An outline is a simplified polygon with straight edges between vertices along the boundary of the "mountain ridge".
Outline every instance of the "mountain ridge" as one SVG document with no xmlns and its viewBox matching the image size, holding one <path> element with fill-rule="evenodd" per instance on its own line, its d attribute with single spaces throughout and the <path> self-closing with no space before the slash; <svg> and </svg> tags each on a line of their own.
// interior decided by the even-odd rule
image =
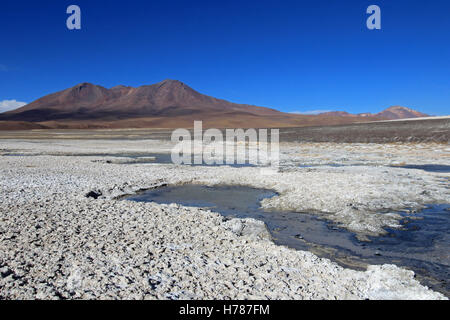
<svg viewBox="0 0 450 320">
<path fill-rule="evenodd" d="M 185 84 L 177 80 L 166 80 L 152 85 L 145 85 L 138 87 L 130 87 L 122 85 L 116 86 L 110 89 L 89 83 L 81 83 L 75 86 L 43 97 L 29 104 L 15 110 L 4 113 L 3 116 L 9 120 L 32 121 L 36 122 L 43 121 L 67 119 L 92 119 L 108 117 L 127 118 L 149 116 L 170 116 L 194 113 L 203 113 L 223 111 L 245 111 L 251 114 L 261 115 L 280 114 L 277 110 L 249 105 L 232 103 L 224 100 L 201 94 Z"/>
<path fill-rule="evenodd" d="M 214 126 L 235 127 L 274 127 L 322 125 L 397 119 L 410 116 L 415 117 L 422 117 L 426 115 L 411 109 L 397 106 L 389 108 L 377 114 L 370 113 L 355 115 L 345 112 L 330 112 L 317 115 L 298 115 L 286 113 L 270 108 L 251 105 L 234 103 L 202 94 L 180 81 L 167 79 L 155 84 L 136 87 L 120 85 L 109 88 L 86 82 L 81 83 L 74 86 L 42 97 L 20 108 L 1 114 L 0 119 L 5 127 L 14 127 L 13 122 L 18 122 L 17 127 L 74 128 L 97 127 L 101 128 L 116 127 L 179 127 L 187 125 L 195 120 L 202 120 Z"/>
<path fill-rule="evenodd" d="M 319 114 L 322 115 L 333 115 L 347 117 L 379 117 L 383 118 L 387 120 L 394 120 L 403 119 L 416 118 L 429 117 L 429 115 L 412 109 L 407 107 L 399 106 L 392 106 L 380 112 L 375 114 L 371 113 L 365 113 L 353 114 L 343 111 L 331 111 Z"/>
</svg>

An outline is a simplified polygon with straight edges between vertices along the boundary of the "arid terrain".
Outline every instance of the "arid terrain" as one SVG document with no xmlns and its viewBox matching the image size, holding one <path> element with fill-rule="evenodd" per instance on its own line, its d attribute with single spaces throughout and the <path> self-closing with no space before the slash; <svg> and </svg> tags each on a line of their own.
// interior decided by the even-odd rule
<svg viewBox="0 0 450 320">
<path fill-rule="evenodd" d="M 2 46 L 0 53 L 0 301 L 33 300 L 152 300 L 147 316 L 160 314 L 178 319 L 278 317 L 281 313 L 306 317 L 305 304 L 315 309 L 312 315 L 331 310 L 337 317 L 337 308 L 318 308 L 301 300 L 450 300 L 450 0 L 426 1 L 239 1 L 95 1 L 3 1 L 0 12 L 0 31 Z M 357 313 L 345 306 L 344 316 Z"/>
<path fill-rule="evenodd" d="M 313 116 L 289 114 L 266 108 L 236 104 L 202 95 L 178 81 L 165 81 L 156 85 L 134 88 L 121 86 L 110 89 L 84 84 L 42 98 L 24 107 L 0 116 L 0 289 L 0 299 L 332 299 L 445 299 L 450 290 L 445 270 L 450 267 L 446 237 L 433 247 L 417 248 L 412 256 L 385 249 L 382 259 L 378 247 L 370 248 L 371 242 L 388 237 L 397 229 L 405 238 L 405 220 L 423 219 L 409 215 L 431 206 L 449 204 L 450 117 L 430 117 L 407 108 L 393 107 L 378 114 L 353 114 L 334 112 Z M 174 145 L 171 141 L 172 128 L 192 128 L 195 120 L 203 120 L 203 128 L 280 128 L 280 167 L 269 174 L 260 166 L 194 166 L 173 164 L 170 153 Z M 133 202 L 124 197 L 152 190 L 183 187 L 188 190 L 245 188 L 230 194 L 232 207 L 250 200 L 244 194 L 270 193 L 271 197 L 259 198 L 255 206 L 270 219 L 263 221 L 260 213 L 244 218 L 223 216 L 218 209 L 176 204 L 180 198 L 171 199 L 169 203 Z M 419 235 L 427 241 L 432 238 L 433 230 Z M 259 144 L 248 144 L 248 148 L 259 149 Z M 280 221 L 288 213 L 291 220 Z M 289 227 L 276 227 L 282 222 Z"/>
<path fill-rule="evenodd" d="M 61 129 L 113 129 L 136 128 L 190 128 L 195 120 L 202 120 L 205 128 L 228 128 L 295 127 L 324 126 L 409 118 L 426 117 L 426 114 L 405 107 L 397 106 L 390 107 L 379 113 L 352 114 L 345 112 L 330 112 L 317 115 L 306 115 L 281 112 L 273 108 L 261 107 L 245 104 L 239 104 L 201 94 L 182 82 L 175 80 L 165 80 L 156 84 L 137 87 L 117 86 L 109 89 L 89 83 L 82 83 L 62 91 L 47 95 L 20 108 L 0 114 L 0 130 Z"/>
<path fill-rule="evenodd" d="M 405 165 L 448 165 L 450 157 L 449 143 L 396 143 L 382 144 L 287 142 L 281 144 L 281 165 L 279 173 L 267 175 L 258 167 L 202 166 L 175 165 L 171 163 L 144 163 L 113 160 L 159 153 L 169 153 L 173 145 L 166 139 L 156 137 L 168 132 L 152 132 L 153 140 L 147 131 L 136 137 L 136 131 L 40 132 L 27 133 L 34 139 L 27 139 L 24 133 L 5 133 L 9 138 L 0 140 L 0 291 L 0 299 L 92 299 L 96 298 L 115 299 L 428 299 L 443 299 L 446 295 L 429 289 L 407 268 L 393 264 L 369 265 L 360 270 L 345 268 L 328 259 L 318 257 L 314 251 L 297 250 L 275 244 L 263 223 L 252 219 L 227 219 L 212 210 L 173 204 L 142 203 L 123 200 L 121 196 L 148 189 L 189 184 L 243 186 L 275 190 L 278 195 L 260 202 L 263 209 L 287 210 L 315 214 L 362 238 L 382 236 L 387 228 L 401 228 L 399 210 L 408 209 L 412 214 L 426 205 L 450 203 L 449 173 L 400 168 Z"/>
<path fill-rule="evenodd" d="M 450 139 L 450 117 L 438 117 L 434 118 L 423 118 L 414 120 L 381 121 L 368 123 L 328 126 L 312 126 L 304 127 L 280 128 L 280 141 L 287 142 L 367 142 L 372 143 L 407 142 L 425 142 L 448 143 Z M 32 139 L 143 139 L 154 139 L 169 140 L 173 130 L 161 128 L 143 129 L 93 129 L 89 130 L 57 129 L 49 130 L 45 129 L 25 130 L 0 130 L 0 139 L 15 139 L 19 138 Z M 190 122 L 185 128 L 192 128 L 194 122 Z"/>
</svg>

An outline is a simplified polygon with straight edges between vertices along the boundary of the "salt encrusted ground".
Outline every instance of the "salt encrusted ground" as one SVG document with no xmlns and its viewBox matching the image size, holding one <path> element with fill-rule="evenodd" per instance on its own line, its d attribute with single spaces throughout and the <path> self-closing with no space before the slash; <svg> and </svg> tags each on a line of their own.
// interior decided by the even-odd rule
<svg viewBox="0 0 450 320">
<path fill-rule="evenodd" d="M 167 184 L 194 183 L 210 184 L 238 184 L 277 190 L 281 196 L 264 200 L 263 207 L 303 211 L 313 211 L 339 223 L 362 236 L 383 233 L 383 227 L 398 225 L 398 216 L 376 212 L 419 207 L 427 203 L 450 203 L 449 174 L 387 167 L 393 164 L 449 164 L 449 145 L 303 144 L 282 144 L 282 171 L 275 175 L 262 175 L 259 168 L 201 167 L 144 164 L 126 165 L 92 162 L 106 157 L 37 155 L 49 154 L 161 152 L 170 150 L 171 145 L 165 142 L 145 141 L 39 141 L 27 142 L 10 140 L 0 142 L 0 153 L 36 154 L 32 156 L 0 156 L 0 298 L 160 298 L 264 298 L 320 299 L 443 298 L 440 294 L 427 289 L 414 280 L 412 272 L 392 266 L 372 266 L 365 272 L 344 269 L 327 260 L 318 258 L 311 253 L 292 250 L 274 245 L 254 222 L 224 221 L 220 215 L 199 209 L 113 200 L 117 196 L 138 190 Z M 325 164 L 331 162 L 358 166 L 301 168 L 297 164 Z M 98 200 L 84 197 L 90 190 L 102 194 Z"/>
</svg>

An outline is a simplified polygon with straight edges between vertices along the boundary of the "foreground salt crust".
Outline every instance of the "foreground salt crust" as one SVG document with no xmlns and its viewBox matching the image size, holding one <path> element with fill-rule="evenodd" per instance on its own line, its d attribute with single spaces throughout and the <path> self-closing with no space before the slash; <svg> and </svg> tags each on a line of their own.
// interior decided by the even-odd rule
<svg viewBox="0 0 450 320">
<path fill-rule="evenodd" d="M 265 208 L 308 210 L 327 213 L 327 217 L 364 234 L 382 232 L 382 226 L 397 224 L 395 215 L 380 218 L 376 211 L 382 208 L 420 207 L 424 203 L 449 202 L 448 184 L 442 183 L 449 175 L 393 168 L 362 168 L 358 167 L 310 169 L 292 167 L 274 176 L 258 175 L 258 168 L 194 167 L 163 165 L 123 165 L 92 162 L 100 157 L 75 157 L 34 156 L 30 157 L 0 157 L 0 298 L 42 298 L 211 299 L 215 298 L 284 299 L 439 299 L 445 297 L 422 286 L 413 277 L 413 272 L 391 265 L 371 266 L 364 272 L 345 269 L 325 259 L 321 259 L 309 252 L 298 251 L 274 245 L 257 221 L 227 221 L 218 214 L 197 208 L 118 201 L 114 197 L 141 189 L 170 184 L 190 183 L 223 184 L 239 184 L 275 189 L 281 195 L 263 202 Z M 90 144 L 83 142 L 36 144 L 32 148 L 40 152 L 60 149 L 86 152 Z M 16 141 L 0 143 L 2 149 L 27 149 L 31 144 Z M 90 190 L 102 195 L 97 200 L 84 197 Z M 92 147 L 101 142 L 91 142 Z"/>
</svg>

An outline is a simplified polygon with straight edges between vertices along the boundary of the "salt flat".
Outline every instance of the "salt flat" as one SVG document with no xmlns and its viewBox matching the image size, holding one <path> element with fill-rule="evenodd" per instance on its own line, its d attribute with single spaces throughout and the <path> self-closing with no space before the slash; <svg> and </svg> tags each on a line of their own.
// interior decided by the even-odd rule
<svg viewBox="0 0 450 320">
<path fill-rule="evenodd" d="M 345 269 L 326 259 L 321 259 L 309 252 L 297 251 L 275 245 L 256 221 L 225 221 L 219 214 L 198 208 L 119 201 L 115 197 L 158 186 L 191 183 L 210 185 L 242 185 L 275 190 L 279 195 L 261 202 L 264 208 L 316 212 L 363 237 L 384 233 L 384 227 L 398 228 L 400 217 L 393 212 L 399 209 L 419 209 L 430 203 L 450 203 L 449 174 L 391 167 L 403 164 L 449 164 L 450 150 L 447 144 L 377 144 L 281 143 L 281 168 L 279 174 L 262 175 L 260 168 L 202 167 L 176 166 L 169 164 L 141 164 L 125 165 L 101 162 L 115 154 L 169 152 L 172 146 L 169 142 L 152 140 L 9 140 L 0 141 L 0 193 L 0 298 L 32 298 L 211 299 L 215 298 L 306 299 L 441 299 L 443 295 L 426 288 L 413 278 L 413 272 L 392 265 L 370 266 L 366 272 Z M 247 225 L 252 232 L 243 233 L 235 231 Z M 90 192 L 95 192 L 99 199 L 85 197 Z"/>
</svg>

